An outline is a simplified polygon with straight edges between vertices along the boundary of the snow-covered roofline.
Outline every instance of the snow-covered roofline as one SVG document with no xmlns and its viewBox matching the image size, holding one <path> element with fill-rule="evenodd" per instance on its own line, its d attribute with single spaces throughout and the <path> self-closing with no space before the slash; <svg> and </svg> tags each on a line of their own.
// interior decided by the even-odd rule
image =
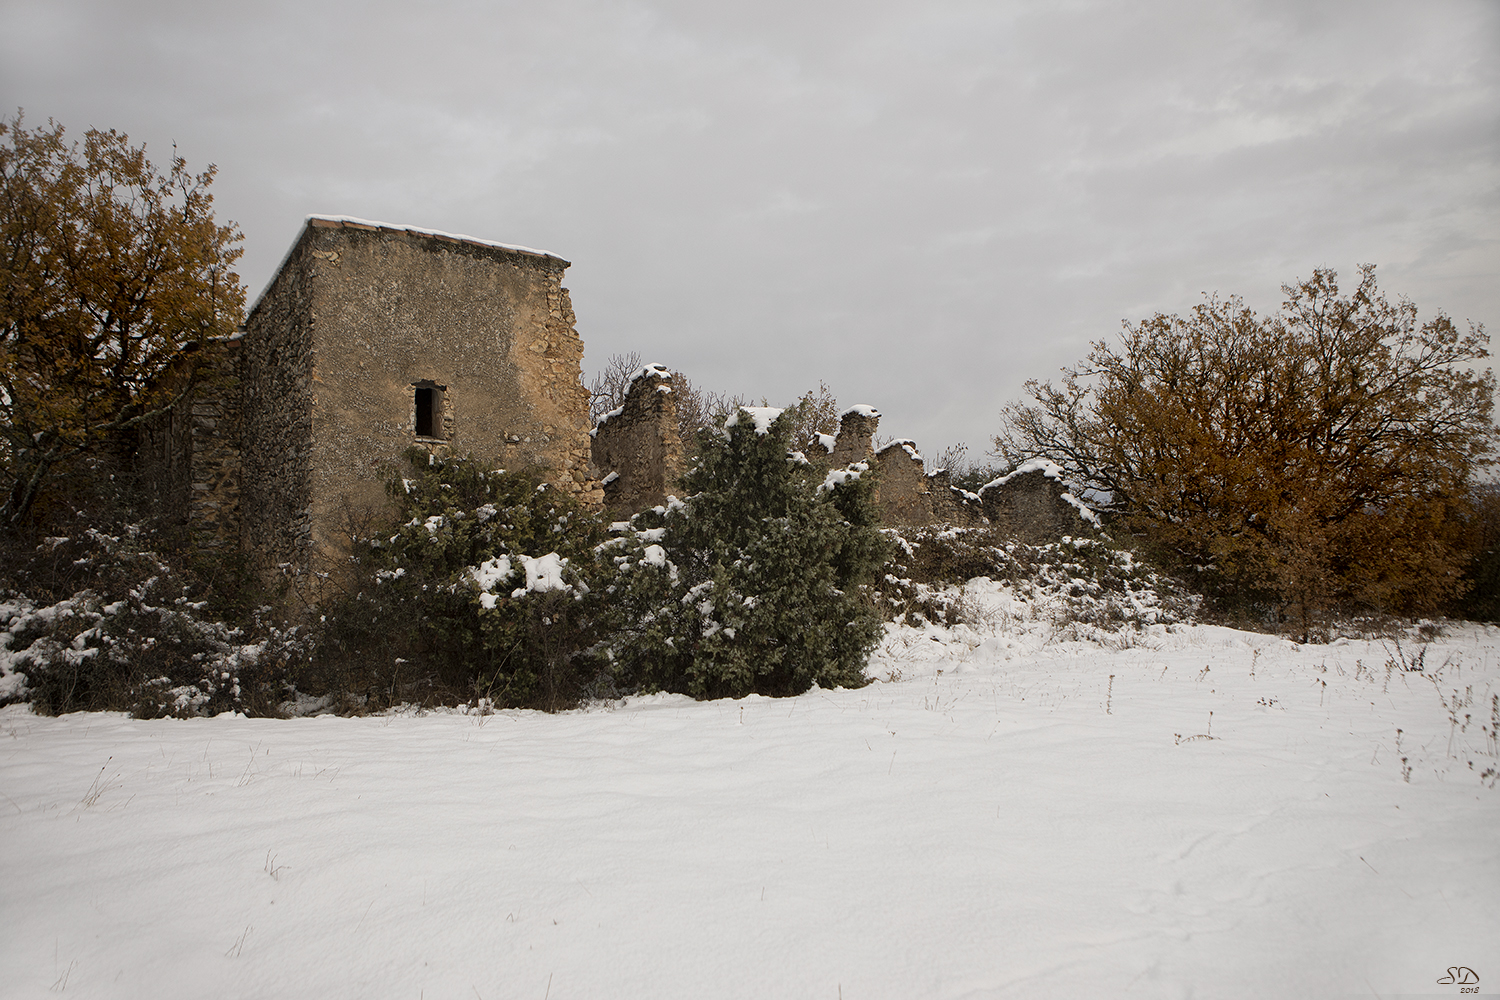
<svg viewBox="0 0 1500 1000">
<path fill-rule="evenodd" d="M 463 243 L 548 259 L 557 262 L 565 268 L 571 266 L 571 262 L 549 252 L 519 245 L 515 245 L 432 229 L 387 223 L 340 215 L 311 214 L 306 216 L 302 227 L 277 266 L 268 282 L 246 312 L 247 317 L 254 313 L 287 264 L 308 229 L 313 227 L 324 228 L 335 227 L 408 233 L 449 242 Z"/>
<path fill-rule="evenodd" d="M 436 238 L 442 240 L 495 248 L 524 254 L 549 258 L 567 266 L 571 263 L 547 251 L 428 228 L 386 223 L 349 216 L 313 214 L 306 217 L 306 224 L 316 226 L 332 226 L 368 230 L 383 230 Z"/>
</svg>

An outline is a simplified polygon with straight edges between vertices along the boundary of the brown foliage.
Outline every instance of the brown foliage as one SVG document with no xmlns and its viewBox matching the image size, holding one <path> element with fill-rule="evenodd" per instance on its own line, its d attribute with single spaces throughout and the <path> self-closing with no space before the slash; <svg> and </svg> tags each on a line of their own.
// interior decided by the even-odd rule
<svg viewBox="0 0 1500 1000">
<path fill-rule="evenodd" d="M 1238 300 L 1209 297 L 1186 317 L 1160 314 L 1125 328 L 1120 352 L 1099 341 L 1081 367 L 1065 370 L 1063 384 L 1027 383 L 1036 403 L 1007 405 L 995 453 L 1012 463 L 1042 455 L 1064 464 L 1082 487 L 1107 498 L 1110 510 L 1176 556 L 1223 596 L 1272 601 L 1304 617 L 1337 602 L 1350 601 L 1384 610 L 1431 609 L 1463 588 L 1454 516 L 1476 471 L 1491 461 L 1496 435 L 1491 419 L 1495 379 L 1470 367 L 1488 354 L 1482 326 L 1463 333 L 1443 314 L 1421 325 L 1411 302 L 1389 303 L 1377 289 L 1373 265 L 1366 265 L 1353 295 L 1340 296 L 1335 272 L 1320 268 L 1309 281 L 1283 287 L 1287 299 L 1276 315 L 1260 318 Z"/>
<path fill-rule="evenodd" d="M 1494 622 L 1500 620 L 1500 483 L 1489 482 L 1474 485 L 1469 494 L 1467 508 L 1460 513 L 1463 546 L 1468 562 L 1466 576 L 1471 588 L 1456 611 L 1470 619 Z"/>
<path fill-rule="evenodd" d="M 0 121 L 0 324 L 0 486 L 0 524 L 14 526 L 23 520 L 52 471 L 70 458 L 112 447 L 128 449 L 129 432 L 146 418 L 174 405 L 213 369 L 206 361 L 220 339 L 234 332 L 244 305 L 244 289 L 232 266 L 239 257 L 241 235 L 234 225 L 215 224 L 210 188 L 216 168 L 194 175 L 177 155 L 162 173 L 123 134 L 90 129 L 81 144 L 65 144 L 61 125 L 28 131 L 19 113 L 12 121 Z"/>
</svg>

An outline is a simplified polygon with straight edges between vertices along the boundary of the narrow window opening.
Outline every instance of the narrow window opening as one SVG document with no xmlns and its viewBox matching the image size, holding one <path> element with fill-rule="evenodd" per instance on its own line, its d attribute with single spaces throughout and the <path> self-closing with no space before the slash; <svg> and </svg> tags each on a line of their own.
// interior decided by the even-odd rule
<svg viewBox="0 0 1500 1000">
<path fill-rule="evenodd" d="M 441 387 L 429 384 L 414 387 L 415 432 L 418 437 L 439 438 L 443 436 L 442 403 L 443 393 Z"/>
</svg>

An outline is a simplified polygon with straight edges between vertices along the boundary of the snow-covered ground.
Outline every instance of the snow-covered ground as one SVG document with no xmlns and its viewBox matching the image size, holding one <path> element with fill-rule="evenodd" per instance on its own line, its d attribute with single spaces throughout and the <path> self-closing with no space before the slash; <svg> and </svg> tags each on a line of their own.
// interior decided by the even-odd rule
<svg viewBox="0 0 1500 1000">
<path fill-rule="evenodd" d="M 999 588 L 974 584 L 978 628 L 891 628 L 865 689 L 705 703 L 659 695 L 557 716 L 529 712 L 404 714 L 364 718 L 133 720 L 109 713 L 40 718 L 18 705 L 0 711 L 0 995 L 111 997 L 712 998 L 1244 997 L 1460 994 L 1439 979 L 1467 967 L 1489 993 L 1500 983 L 1500 759 L 1493 730 L 1500 712 L 1500 629 L 1457 625 L 1426 648 L 1423 672 L 1398 669 L 1422 647 L 1358 641 L 1316 647 L 1208 626 L 1160 628 L 1107 642 L 1066 641 Z"/>
</svg>

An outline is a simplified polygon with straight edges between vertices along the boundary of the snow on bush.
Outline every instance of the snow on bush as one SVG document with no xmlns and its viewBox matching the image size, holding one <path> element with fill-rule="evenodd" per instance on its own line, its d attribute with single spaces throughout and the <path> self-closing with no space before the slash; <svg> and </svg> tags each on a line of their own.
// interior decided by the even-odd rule
<svg viewBox="0 0 1500 1000">
<path fill-rule="evenodd" d="M 190 586 L 178 571 L 155 553 L 139 547 L 128 531 L 115 536 L 94 529 L 77 538 L 46 541 L 91 571 L 93 586 L 50 604 L 19 596 L 0 603 L 0 702 L 26 698 L 41 712 L 58 713 L 83 709 L 125 709 L 140 717 L 210 715 L 225 712 L 267 712 L 305 652 L 309 639 L 299 627 L 279 628 L 265 617 L 268 607 L 252 612 L 248 621 L 237 626 L 209 618 L 207 602 L 189 599 Z"/>
<path fill-rule="evenodd" d="M 1054 632 L 1077 636 L 1109 634 L 1190 620 L 1196 612 L 1196 601 L 1167 579 L 1149 570 L 1128 551 L 1113 547 L 1105 540 L 1067 537 L 1044 545 L 1020 544 L 989 528 L 921 528 L 890 531 L 898 541 L 896 557 L 887 568 L 880 589 L 891 619 L 913 625 L 922 620 L 941 626 L 957 623 L 977 612 L 958 586 L 970 580 L 987 579 L 1003 586 L 1011 601 L 1025 605 L 1027 618 L 1043 618 Z"/>
<path fill-rule="evenodd" d="M 600 599 L 611 619 L 602 647 L 622 687 L 679 691 L 698 697 L 797 694 L 812 686 L 856 686 L 864 682 L 864 664 L 881 631 L 872 587 L 888 549 L 875 526 L 870 480 L 853 469 L 826 478 L 790 449 L 791 418 L 770 408 L 743 408 L 726 422 L 723 433 L 702 435 L 695 465 L 682 482 L 689 496 L 635 518 L 620 536 L 600 549 L 615 571 Z"/>
</svg>

